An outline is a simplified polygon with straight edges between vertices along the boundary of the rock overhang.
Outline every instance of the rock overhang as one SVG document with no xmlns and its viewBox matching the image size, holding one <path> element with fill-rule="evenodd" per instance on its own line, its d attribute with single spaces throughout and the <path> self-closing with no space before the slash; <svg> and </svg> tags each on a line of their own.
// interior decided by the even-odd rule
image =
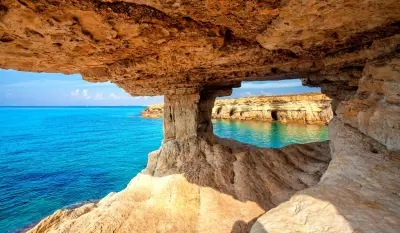
<svg viewBox="0 0 400 233">
<path fill-rule="evenodd" d="M 275 80 L 301 77 L 304 85 L 321 86 L 324 92 L 333 97 L 342 99 L 342 90 L 353 92 L 366 62 L 397 55 L 400 45 L 400 4 L 396 1 L 381 1 L 375 0 L 361 1 L 299 1 L 295 0 L 275 1 L 219 1 L 215 0 L 199 1 L 94 1 L 1 0 L 0 5 L 0 67 L 26 71 L 47 72 L 80 73 L 85 80 L 92 82 L 112 81 L 132 95 L 153 95 L 192 94 L 207 88 L 224 90 L 240 86 L 240 81 Z"/>
<path fill-rule="evenodd" d="M 86 232 L 91 231 L 152 232 L 156 231 L 169 232 L 166 226 L 193 232 L 230 232 L 238 222 L 245 220 L 235 232 L 243 232 L 265 209 L 256 206 L 257 202 L 269 209 L 288 198 L 293 192 L 317 184 L 314 188 L 304 191 L 311 195 L 306 199 L 296 194 L 289 203 L 279 206 L 258 221 L 263 229 L 270 231 L 292 230 L 308 232 L 312 229 L 343 232 L 397 232 L 399 216 L 398 180 L 399 162 L 399 99 L 400 2 L 396 0 L 327 0 L 225 1 L 215 0 L 193 1 L 144 0 L 118 1 L 0 0 L 0 67 L 26 71 L 45 72 L 80 73 L 84 79 L 93 82 L 112 81 L 132 95 L 166 95 L 164 114 L 164 137 L 166 141 L 158 151 L 149 155 L 149 171 L 153 177 L 143 173 L 133 180 L 126 190 L 106 198 L 95 208 L 89 205 L 75 211 L 59 211 L 43 221 L 31 231 Z M 279 152 L 255 153 L 257 160 L 243 154 L 248 152 L 249 147 L 234 146 L 234 142 L 223 143 L 212 134 L 211 111 L 216 96 L 229 94 L 232 87 L 238 87 L 241 81 L 286 79 L 298 77 L 302 79 L 304 85 L 318 86 L 333 99 L 332 107 L 336 115 L 329 126 L 330 150 L 333 160 L 329 163 L 328 172 L 324 172 L 329 160 L 326 155 L 321 163 L 307 144 L 303 150 L 287 151 L 291 159 Z M 220 206 L 221 190 L 238 199 Z M 173 178 L 169 184 L 162 180 L 174 172 L 180 172 L 187 177 Z M 285 198 L 270 202 L 268 187 L 278 190 L 276 196 Z M 304 206 L 303 199 L 319 205 L 297 211 L 297 206 Z M 327 203 L 317 204 L 321 197 L 332 203 L 326 210 Z M 281 218 L 286 211 L 300 215 Z M 280 161 L 290 166 L 275 166 L 274 161 Z M 170 210 L 179 207 L 177 212 L 185 215 L 173 215 Z M 163 204 L 172 197 L 177 199 L 169 205 Z M 151 217 L 143 219 L 143 213 L 150 213 Z M 227 209 L 222 216 L 215 215 L 222 210 Z M 261 200 L 254 203 L 240 200 Z M 316 168 L 307 161 L 319 164 Z"/>
</svg>

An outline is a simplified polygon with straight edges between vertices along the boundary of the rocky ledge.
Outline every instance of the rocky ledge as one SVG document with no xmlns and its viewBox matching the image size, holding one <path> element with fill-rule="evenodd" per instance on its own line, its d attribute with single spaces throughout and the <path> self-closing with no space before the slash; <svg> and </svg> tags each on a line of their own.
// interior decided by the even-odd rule
<svg viewBox="0 0 400 233">
<path fill-rule="evenodd" d="M 252 120 L 274 121 L 285 122 L 293 122 L 311 124 L 327 124 L 333 115 L 331 108 L 331 99 L 325 95 L 320 93 L 308 93 L 306 94 L 274 96 L 261 96 L 231 99 L 217 99 L 212 110 L 212 118 L 219 119 Z M 142 116 L 148 118 L 161 118 L 163 115 L 164 104 L 155 104 L 149 106 L 141 112 Z"/>
<path fill-rule="evenodd" d="M 61 210 L 46 218 L 33 228 L 32 232 L 247 232 L 252 224 L 251 232 L 348 233 L 399 232 L 400 210 L 400 0 L 310 0 L 232 1 L 210 0 L 201 1 L 127 0 L 0 0 L 0 68 L 39 72 L 80 73 L 86 81 L 115 83 L 132 95 L 164 95 L 163 127 L 164 137 L 160 150 L 150 154 L 147 168 L 134 179 L 125 190 L 109 195 L 96 204 L 89 204 L 73 210 Z M 258 149 L 238 143 L 218 139 L 213 134 L 211 118 L 216 97 L 227 96 L 244 81 L 293 79 L 299 77 L 304 85 L 317 87 L 332 100 L 333 119 L 329 122 L 330 162 L 323 149 L 326 145 L 289 146 L 281 149 Z"/>
<path fill-rule="evenodd" d="M 136 176 L 124 190 L 118 193 L 112 193 L 95 204 L 88 204 L 75 209 L 59 210 L 52 215 L 44 219 L 30 231 L 31 233 L 52 232 L 69 232 L 73 233 L 100 232 L 136 232 L 144 233 L 167 232 L 205 232 L 229 232 L 236 233 L 249 231 L 256 219 L 266 211 L 287 200 L 297 191 L 316 185 L 328 166 L 330 160 L 329 141 L 299 145 L 292 145 L 279 149 L 265 149 L 214 136 L 208 137 L 197 136 L 179 140 L 171 140 L 163 144 L 160 149 L 149 154 L 149 159 L 146 169 Z M 250 186 L 248 180 L 252 181 Z"/>
</svg>

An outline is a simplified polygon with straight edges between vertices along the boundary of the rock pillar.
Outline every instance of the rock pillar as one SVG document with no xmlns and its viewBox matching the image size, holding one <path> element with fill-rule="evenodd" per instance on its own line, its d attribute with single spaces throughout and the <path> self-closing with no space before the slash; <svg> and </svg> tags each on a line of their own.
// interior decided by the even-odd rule
<svg viewBox="0 0 400 233">
<path fill-rule="evenodd" d="M 179 95 L 166 95 L 164 99 L 164 118 L 163 128 L 165 141 L 176 139 L 180 139 L 191 136 L 203 135 L 207 136 L 212 135 L 213 129 L 211 119 L 212 110 L 216 98 L 218 94 L 217 92 L 203 90 L 193 94 Z"/>
</svg>

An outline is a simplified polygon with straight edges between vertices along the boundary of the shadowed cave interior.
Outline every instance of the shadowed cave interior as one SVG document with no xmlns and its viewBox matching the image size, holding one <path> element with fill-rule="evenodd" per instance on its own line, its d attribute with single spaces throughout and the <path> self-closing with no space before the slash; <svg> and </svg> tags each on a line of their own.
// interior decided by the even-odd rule
<svg viewBox="0 0 400 233">
<path fill-rule="evenodd" d="M 271 111 L 271 118 L 276 121 L 278 120 L 278 115 L 277 111 Z"/>
</svg>

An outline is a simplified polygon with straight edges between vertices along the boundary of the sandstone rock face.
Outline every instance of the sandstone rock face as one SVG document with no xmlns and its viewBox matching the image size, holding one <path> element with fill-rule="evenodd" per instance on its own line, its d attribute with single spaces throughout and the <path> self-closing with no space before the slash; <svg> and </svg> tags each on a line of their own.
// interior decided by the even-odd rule
<svg viewBox="0 0 400 233">
<path fill-rule="evenodd" d="M 133 95 L 152 95 L 193 94 L 204 88 L 213 87 L 218 89 L 239 86 L 242 80 L 272 80 L 299 77 L 307 80 L 308 85 L 318 85 L 333 92 L 343 90 L 354 91 L 363 66 L 366 62 L 396 54 L 400 41 L 399 35 L 400 7 L 398 0 L 340 0 L 318 1 L 279 0 L 263 1 L 218 0 L 188 1 L 174 0 L 170 1 L 142 0 L 51 0 L 1 0 L 0 5 L 0 67 L 20 70 L 42 72 L 80 73 L 85 80 L 96 82 L 112 81 Z"/>
<path fill-rule="evenodd" d="M 356 232 L 397 232 L 400 224 L 400 199 L 399 195 L 400 153 L 388 151 L 383 145 L 360 132 L 360 131 L 342 123 L 339 119 L 336 118 L 329 123 L 329 136 L 331 143 L 332 160 L 320 183 L 314 187 L 298 192 L 288 201 L 269 211 L 257 220 L 251 229 L 251 233 L 258 233 L 321 232 L 341 232 L 345 233 Z"/>
<path fill-rule="evenodd" d="M 141 116 L 147 118 L 162 118 L 163 116 L 163 114 L 164 104 L 152 104 L 154 105 L 149 105 L 146 109 L 141 112 Z"/>
<path fill-rule="evenodd" d="M 233 140 L 221 139 L 216 137 L 206 138 L 199 136 L 194 136 L 178 140 L 170 140 L 162 145 L 160 149 L 149 154 L 149 161 L 146 169 L 136 176 L 124 190 L 118 193 L 112 193 L 95 204 L 88 204 L 73 210 L 60 210 L 43 220 L 28 232 L 127 232 L 248 232 L 255 219 L 266 211 L 286 200 L 296 191 L 315 185 L 326 169 L 330 160 L 329 141 L 299 145 L 292 145 L 279 149 L 264 149 L 240 143 Z"/>
<path fill-rule="evenodd" d="M 0 0 L 0 68 L 42 72 L 81 73 L 84 79 L 93 82 L 113 82 L 133 95 L 164 95 L 164 141 L 160 150 L 150 154 L 148 167 L 132 181 L 126 189 L 116 194 L 111 194 L 96 204 L 89 204 L 73 210 L 60 210 L 40 222 L 30 232 L 246 232 L 259 215 L 267 211 L 252 227 L 252 232 L 398 232 L 400 221 L 399 155 L 400 147 L 400 92 L 399 54 L 400 42 L 400 2 L 396 0 L 336 0 L 314 1 L 282 0 L 269 1 L 209 0 L 202 1 L 84 0 Z M 332 99 L 332 109 L 335 116 L 329 125 L 332 159 L 326 172 L 318 183 L 329 159 L 322 144 L 291 146 L 279 150 L 261 149 L 216 138 L 213 134 L 211 120 L 212 108 L 216 97 L 229 95 L 232 88 L 239 87 L 242 81 L 290 79 L 300 77 L 304 85 L 321 87 L 322 92 Z"/>
<path fill-rule="evenodd" d="M 331 100 L 323 94 L 317 93 L 281 96 L 263 96 L 234 99 L 222 99 L 216 100 L 212 112 L 212 118 L 219 119 L 257 120 L 287 122 L 294 122 L 312 124 L 327 124 L 332 117 L 333 116 L 330 104 Z M 142 113 L 142 117 L 155 118 L 161 118 L 163 115 L 163 104 L 155 104 L 147 107 Z"/>
<path fill-rule="evenodd" d="M 131 181 L 126 189 L 116 194 L 111 194 L 96 204 L 89 204 L 73 210 L 59 210 L 36 225 L 30 232 L 249 232 L 350 232 L 397 232 L 400 224 L 400 187 L 398 183 L 400 172 L 400 154 L 393 140 L 378 141 L 389 135 L 399 135 L 400 131 L 396 126 L 397 121 L 385 120 L 385 124 L 392 123 L 392 128 L 372 128 L 370 117 L 361 118 L 363 112 L 374 111 L 383 104 L 396 110 L 395 89 L 362 88 L 367 84 L 366 79 L 389 80 L 394 87 L 399 82 L 397 65 L 399 59 L 392 59 L 370 63 L 365 67 L 357 92 L 345 101 L 340 102 L 334 118 L 329 124 L 330 149 L 327 142 L 301 145 L 291 145 L 281 149 L 263 149 L 225 139 L 220 139 L 212 134 L 211 113 L 212 104 L 218 92 L 206 90 L 197 94 L 168 96 L 164 109 L 164 118 L 169 117 L 164 123 L 164 141 L 160 149 L 150 154 L 147 168 Z M 344 108 L 354 102 L 364 108 Z M 181 127 L 189 122 L 193 124 L 187 131 Z M 365 133 L 359 122 L 370 127 Z M 366 120 L 354 122 L 355 117 Z M 392 119 L 398 115 L 384 117 Z"/>
<path fill-rule="evenodd" d="M 336 112 L 337 116 L 329 124 L 329 138 L 331 142 L 332 160 L 320 183 L 314 187 L 298 192 L 288 201 L 269 211 L 257 220 L 252 229 L 252 233 L 298 232 L 398 232 L 400 224 L 400 187 L 399 183 L 400 171 L 400 130 L 399 123 L 400 109 L 398 105 L 399 89 L 395 88 L 400 84 L 400 59 L 393 59 L 388 61 L 384 61 L 368 64 L 365 68 L 356 93 L 350 100 L 340 102 Z"/>
<path fill-rule="evenodd" d="M 365 68 L 362 77 L 360 81 L 358 90 L 354 98 L 341 102 L 337 110 L 338 117 L 344 122 L 358 129 L 363 133 L 378 141 L 384 145 L 386 145 L 388 149 L 393 150 L 400 151 L 400 63 L 400 59 L 394 59 L 389 61 L 384 61 L 373 64 L 368 64 Z"/>
</svg>

